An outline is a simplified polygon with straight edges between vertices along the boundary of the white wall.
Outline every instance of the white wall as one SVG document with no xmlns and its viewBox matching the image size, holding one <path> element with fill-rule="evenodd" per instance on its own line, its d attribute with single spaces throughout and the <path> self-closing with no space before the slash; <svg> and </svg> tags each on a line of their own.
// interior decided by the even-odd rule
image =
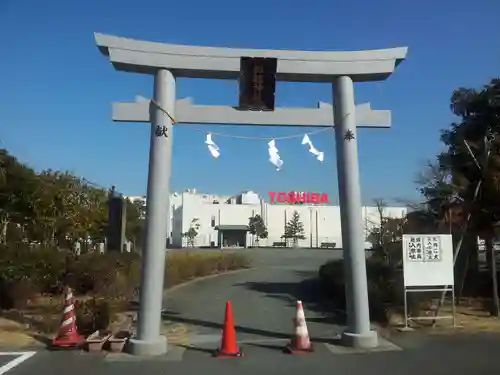
<svg viewBox="0 0 500 375">
<path fill-rule="evenodd" d="M 213 228 L 218 225 L 248 225 L 249 217 L 260 213 L 260 205 L 245 205 L 227 204 L 223 203 L 219 204 L 213 204 L 207 203 L 201 196 L 183 193 L 182 216 L 182 233 L 187 232 L 193 219 L 197 218 L 200 225 L 199 234 L 195 242 L 195 246 L 209 246 L 212 240 L 218 246 L 218 232 Z M 182 246 L 186 246 L 186 242 L 184 238 Z M 179 216 L 180 212 L 175 215 Z M 214 224 L 212 227 L 212 220 Z"/>
<path fill-rule="evenodd" d="M 260 197 L 257 193 L 250 191 L 246 191 L 241 194 L 241 203 L 244 204 L 256 204 L 254 205 L 260 204 Z"/>
<path fill-rule="evenodd" d="M 197 194 L 196 189 L 188 189 L 181 193 L 175 192 L 170 195 L 169 210 L 170 220 L 169 231 L 168 235 L 173 246 L 178 248 L 182 243 L 182 221 L 182 214 L 183 196 L 194 197 L 201 202 L 212 204 L 215 201 L 223 203 L 232 197 L 228 196 L 222 196 L 211 194 Z M 146 196 L 127 196 L 125 197 L 132 201 L 140 200 L 145 204 L 147 204 Z M 188 227 L 185 231 L 190 227 Z"/>
<path fill-rule="evenodd" d="M 212 217 L 215 225 L 248 225 L 249 217 L 258 214 L 262 216 L 269 232 L 269 238 L 260 240 L 260 246 L 272 246 L 273 242 L 282 242 L 281 237 L 284 232 L 285 223 L 290 220 L 294 211 L 299 212 L 300 218 L 304 226 L 305 240 L 299 240 L 298 245 L 302 247 L 319 247 L 322 242 L 335 242 L 338 247 L 342 247 L 340 216 L 340 210 L 338 206 L 269 204 L 264 202 L 257 204 L 212 204 L 210 200 L 200 195 L 189 193 L 182 193 L 182 204 L 173 213 L 172 221 L 173 241 L 174 246 L 186 246 L 186 240 L 181 238 L 181 234 L 188 230 L 193 219 L 197 218 L 200 225 L 199 234 L 195 242 L 195 246 L 209 246 L 212 240 L 218 247 L 218 234 L 212 225 Z M 362 213 L 366 238 L 370 229 L 379 224 L 379 215 L 376 207 L 362 207 Z M 406 213 L 406 207 L 385 207 L 383 216 L 390 217 L 403 217 Z M 253 245 L 253 239 L 248 235 L 246 244 Z M 370 243 L 365 243 L 366 248 L 370 247 Z"/>
</svg>

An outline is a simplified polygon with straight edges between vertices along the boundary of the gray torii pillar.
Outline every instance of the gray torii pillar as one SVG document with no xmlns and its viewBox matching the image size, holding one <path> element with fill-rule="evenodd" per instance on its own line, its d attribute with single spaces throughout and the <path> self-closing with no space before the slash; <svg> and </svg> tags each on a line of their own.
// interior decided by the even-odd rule
<svg viewBox="0 0 500 375">
<path fill-rule="evenodd" d="M 169 70 L 159 69 L 154 76 L 154 101 L 159 105 L 154 107 L 151 125 L 148 184 L 147 188 L 146 229 L 143 252 L 140 294 L 140 308 L 138 316 L 137 336 L 130 340 L 130 353 L 137 355 L 157 355 L 164 354 L 167 350 L 167 342 L 166 337 L 160 335 L 164 273 L 165 269 L 166 244 L 169 228 L 169 211 L 172 146 L 172 122 L 169 116 L 163 111 L 159 107 L 164 109 L 173 116 L 175 109 L 176 83 L 173 75 Z"/>
<path fill-rule="evenodd" d="M 378 339 L 376 331 L 371 330 L 369 311 L 364 243 L 360 184 L 356 132 L 356 117 L 353 80 L 347 76 L 341 76 L 336 79 L 333 92 L 334 100 L 334 113 L 337 159 L 338 181 L 341 221 L 342 241 L 344 264 L 348 326 L 342 337 L 342 341 L 348 346 L 368 348 L 378 346 Z"/>
</svg>

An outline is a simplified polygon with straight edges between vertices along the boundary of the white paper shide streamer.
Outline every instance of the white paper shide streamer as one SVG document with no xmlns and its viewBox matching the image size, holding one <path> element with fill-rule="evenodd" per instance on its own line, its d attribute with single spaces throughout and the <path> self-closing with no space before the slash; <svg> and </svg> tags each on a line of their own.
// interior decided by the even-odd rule
<svg viewBox="0 0 500 375">
<path fill-rule="evenodd" d="M 277 140 L 273 139 L 268 142 L 269 161 L 275 166 L 277 171 L 281 170 L 285 162 L 280 157 L 278 148 L 276 146 L 276 141 Z M 324 153 L 320 151 L 315 148 L 312 142 L 307 134 L 304 134 L 302 141 L 302 145 L 307 145 L 310 153 L 314 155 L 318 161 L 323 162 L 324 160 Z M 211 133 L 207 133 L 205 143 L 207 146 L 210 153 L 213 158 L 218 158 L 221 154 L 219 146 L 213 141 Z"/>
<path fill-rule="evenodd" d="M 212 139 L 212 136 L 209 132 L 206 136 L 206 140 L 205 143 L 208 147 L 208 149 L 213 158 L 218 158 L 220 155 L 220 150 L 218 146 Z"/>
<path fill-rule="evenodd" d="M 314 147 L 312 142 L 307 134 L 305 134 L 302 141 L 302 145 L 308 145 L 309 147 L 309 152 L 316 156 L 316 158 L 318 161 L 323 162 L 324 160 L 324 153 L 319 151 Z"/>
<path fill-rule="evenodd" d="M 281 159 L 279 155 L 279 151 L 276 146 L 275 144 L 275 140 L 271 140 L 268 144 L 269 150 L 268 148 L 269 154 L 269 161 L 275 166 L 278 171 L 280 170 L 284 163 L 282 159 Z"/>
</svg>

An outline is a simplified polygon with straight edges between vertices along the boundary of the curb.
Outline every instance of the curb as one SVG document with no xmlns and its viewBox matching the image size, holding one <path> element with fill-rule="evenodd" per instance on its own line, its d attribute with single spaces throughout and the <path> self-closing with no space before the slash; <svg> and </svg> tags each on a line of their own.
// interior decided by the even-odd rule
<svg viewBox="0 0 500 375">
<path fill-rule="evenodd" d="M 247 271 L 253 270 L 255 267 L 248 267 L 250 268 L 245 268 L 223 272 L 216 273 L 209 275 L 196 278 L 187 281 L 173 286 L 165 290 L 163 295 L 166 296 L 166 295 L 184 287 L 193 284 L 197 282 L 203 281 L 221 276 L 228 275 L 230 275 Z"/>
</svg>

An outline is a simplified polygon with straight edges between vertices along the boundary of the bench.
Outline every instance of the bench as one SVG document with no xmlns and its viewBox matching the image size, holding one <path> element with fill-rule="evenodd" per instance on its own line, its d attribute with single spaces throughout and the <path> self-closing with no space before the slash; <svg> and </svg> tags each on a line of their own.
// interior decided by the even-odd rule
<svg viewBox="0 0 500 375">
<path fill-rule="evenodd" d="M 271 246 L 276 247 L 286 247 L 286 242 L 273 242 L 273 245 Z"/>
<path fill-rule="evenodd" d="M 320 246 L 320 248 L 329 248 L 333 249 L 336 248 L 336 243 L 334 242 L 322 242 Z"/>
</svg>

